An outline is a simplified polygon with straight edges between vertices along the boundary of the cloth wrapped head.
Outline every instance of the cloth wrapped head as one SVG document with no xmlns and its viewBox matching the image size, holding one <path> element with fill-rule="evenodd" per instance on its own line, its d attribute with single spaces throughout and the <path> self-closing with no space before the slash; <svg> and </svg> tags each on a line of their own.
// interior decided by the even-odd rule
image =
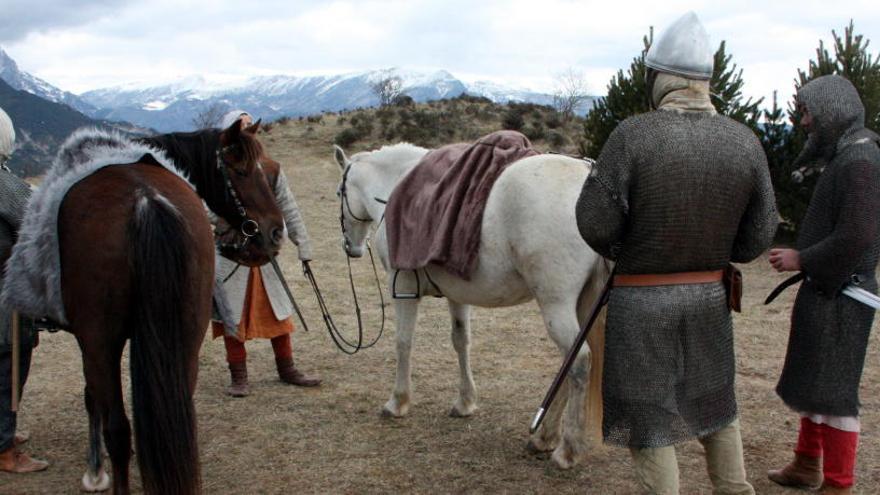
<svg viewBox="0 0 880 495">
<path fill-rule="evenodd" d="M 15 133 L 12 121 L 8 115 L 0 107 L 0 165 L 4 165 L 6 161 L 10 158 L 14 151 L 15 139 Z"/>
<path fill-rule="evenodd" d="M 253 117 L 247 112 L 243 110 L 238 109 L 225 113 L 220 122 L 220 128 L 225 129 L 232 125 L 235 121 L 244 118 L 246 118 L 250 120 L 245 124 L 248 125 L 253 122 Z"/>
<path fill-rule="evenodd" d="M 651 107 L 683 113 L 694 112 L 715 114 L 715 110 L 710 99 L 709 81 L 713 74 L 714 58 L 708 34 L 694 12 L 688 12 L 671 25 L 650 47 L 645 58 L 645 63 L 648 68 L 648 96 Z"/>
</svg>

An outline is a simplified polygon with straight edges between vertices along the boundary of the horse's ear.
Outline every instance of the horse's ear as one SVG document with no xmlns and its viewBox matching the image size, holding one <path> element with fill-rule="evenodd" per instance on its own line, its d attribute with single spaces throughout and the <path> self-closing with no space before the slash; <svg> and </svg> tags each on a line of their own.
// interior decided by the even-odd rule
<svg viewBox="0 0 880 495">
<path fill-rule="evenodd" d="M 241 127 L 241 119 L 236 119 L 228 128 L 223 131 L 224 136 L 225 135 L 227 144 L 235 142 L 240 139 Z"/>
<path fill-rule="evenodd" d="M 349 162 L 349 160 L 345 153 L 343 149 L 337 145 L 334 145 L 334 157 L 336 161 L 339 165 L 342 170 L 344 170 Z"/>
<path fill-rule="evenodd" d="M 261 119 L 258 120 L 258 121 L 245 129 L 245 132 L 256 135 L 259 130 L 261 123 Z"/>
</svg>

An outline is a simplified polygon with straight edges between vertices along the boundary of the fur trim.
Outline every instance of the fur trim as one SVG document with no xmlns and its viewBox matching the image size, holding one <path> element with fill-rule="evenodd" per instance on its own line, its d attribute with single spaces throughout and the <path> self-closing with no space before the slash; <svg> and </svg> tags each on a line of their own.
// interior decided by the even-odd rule
<svg viewBox="0 0 880 495">
<path fill-rule="evenodd" d="M 62 145 L 45 179 L 29 200 L 22 223 L 19 238 L 6 265 L 6 278 L 1 298 L 4 304 L 32 317 L 48 317 L 62 324 L 67 324 L 61 291 L 60 254 L 57 226 L 60 206 L 67 192 L 78 182 L 106 166 L 136 162 L 145 154 L 151 154 L 161 166 L 178 176 L 193 188 L 185 175 L 163 151 L 132 140 L 118 132 L 101 130 L 93 128 L 84 128 L 76 131 Z"/>
</svg>

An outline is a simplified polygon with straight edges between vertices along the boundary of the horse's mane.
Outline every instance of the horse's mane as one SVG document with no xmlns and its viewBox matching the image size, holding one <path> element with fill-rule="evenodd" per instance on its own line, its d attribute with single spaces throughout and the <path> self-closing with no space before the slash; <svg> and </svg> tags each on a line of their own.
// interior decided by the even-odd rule
<svg viewBox="0 0 880 495">
<path fill-rule="evenodd" d="M 241 140 L 240 141 L 243 161 L 252 166 L 258 162 L 264 155 L 264 150 L 256 135 L 248 132 L 241 132 L 240 135 Z"/>
<path fill-rule="evenodd" d="M 411 159 L 417 155 L 423 155 L 430 150 L 407 142 L 401 142 L 390 145 L 385 145 L 376 150 L 360 152 L 355 154 L 351 157 L 352 162 L 365 158 L 373 158 L 381 161 L 385 163 L 398 163 L 402 161 Z"/>
</svg>

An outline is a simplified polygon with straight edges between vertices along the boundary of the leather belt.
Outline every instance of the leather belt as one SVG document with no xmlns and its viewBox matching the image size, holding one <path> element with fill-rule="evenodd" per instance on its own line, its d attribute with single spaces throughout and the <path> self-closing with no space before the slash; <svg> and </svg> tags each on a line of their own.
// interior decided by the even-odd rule
<svg viewBox="0 0 880 495">
<path fill-rule="evenodd" d="M 635 287 L 698 284 L 722 281 L 723 270 L 715 270 L 713 271 L 703 271 L 683 272 L 659 274 L 619 274 L 615 275 L 613 285 L 616 287 Z"/>
</svg>

